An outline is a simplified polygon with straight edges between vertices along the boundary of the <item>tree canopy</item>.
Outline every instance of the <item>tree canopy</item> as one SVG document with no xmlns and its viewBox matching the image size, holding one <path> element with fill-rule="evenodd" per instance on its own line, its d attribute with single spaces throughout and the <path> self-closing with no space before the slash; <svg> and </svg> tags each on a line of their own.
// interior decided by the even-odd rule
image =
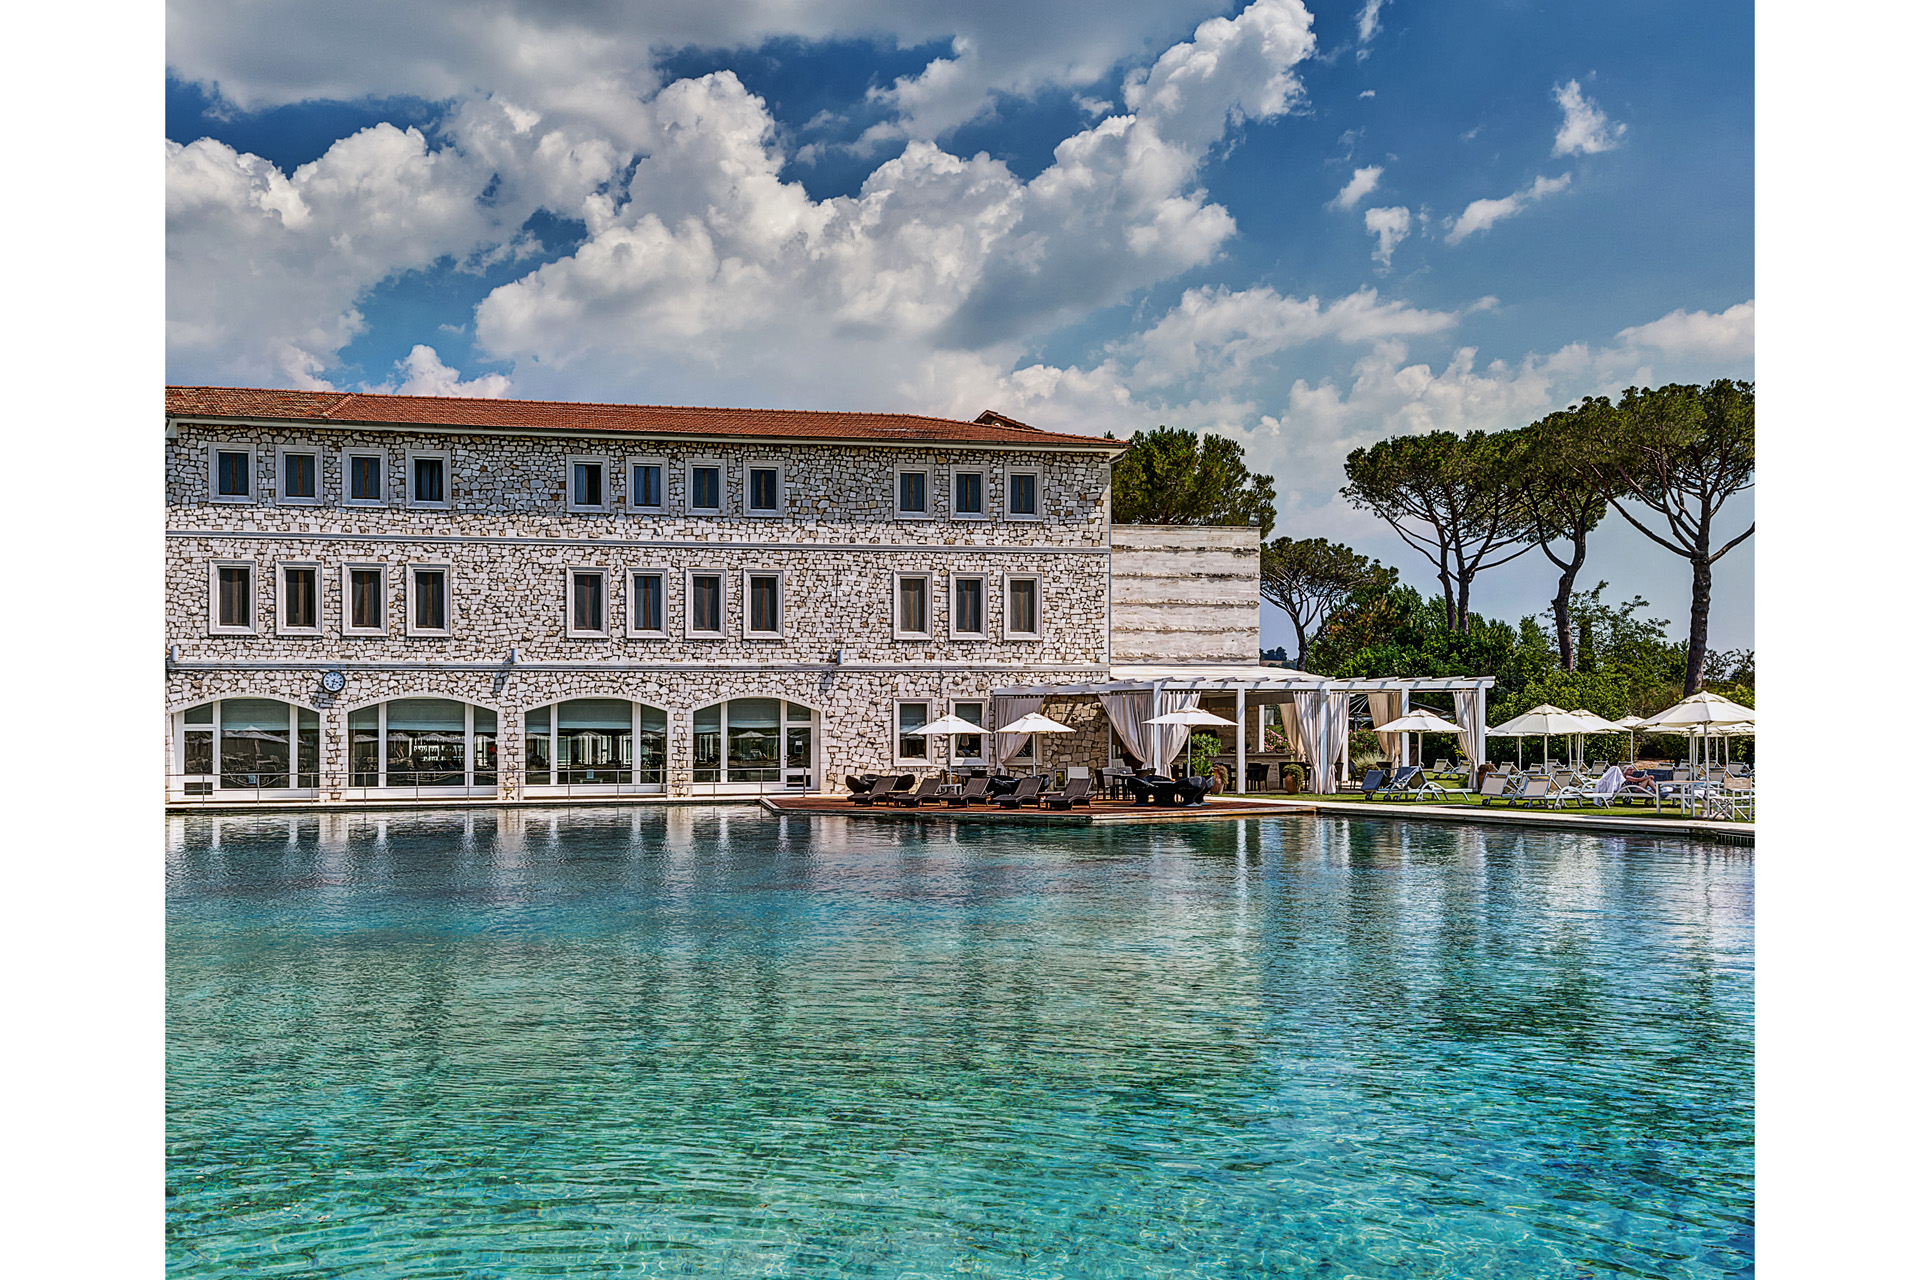
<svg viewBox="0 0 1920 1280">
<path fill-rule="evenodd" d="M 1126 453 L 1113 465 L 1111 474 L 1112 518 L 1116 523 L 1186 525 L 1258 525 L 1264 539 L 1275 524 L 1275 488 L 1273 478 L 1249 470 L 1240 443 L 1229 438 L 1162 426 L 1134 437 Z"/>
<path fill-rule="evenodd" d="M 1514 434 L 1432 432 L 1425 435 L 1394 437 L 1349 454 L 1345 464 L 1349 483 L 1340 491 L 1352 504 L 1385 519 L 1398 535 L 1438 569 L 1447 623 L 1456 632 L 1468 628 L 1471 582 L 1478 572 L 1512 560 L 1532 548 L 1531 525 L 1510 481 Z"/>
<path fill-rule="evenodd" d="M 1755 461 L 1755 394 L 1751 383 L 1723 379 L 1704 386 L 1672 384 L 1653 390 L 1630 386 L 1593 432 L 1584 435 L 1574 461 L 1593 484 L 1608 490 L 1610 504 L 1648 539 L 1689 561 L 1693 571 L 1685 693 L 1700 690 L 1705 672 L 1712 564 L 1756 531 L 1753 524 L 1715 549 L 1711 523 L 1731 496 L 1751 486 Z M 1641 503 L 1653 513 L 1653 521 L 1642 520 L 1627 503 Z"/>
<path fill-rule="evenodd" d="M 1569 607 L 1575 582 L 1586 560 L 1588 535 L 1598 526 L 1620 485 L 1580 465 L 1579 455 L 1589 438 L 1608 431 L 1613 408 L 1606 398 L 1588 398 L 1577 406 L 1548 415 L 1516 433 L 1507 480 L 1515 492 L 1531 540 L 1561 572 L 1552 606 L 1563 670 L 1577 669 L 1575 630 Z M 1563 541 L 1568 545 L 1564 553 L 1555 545 Z"/>
<path fill-rule="evenodd" d="M 1284 536 L 1263 545 L 1261 557 L 1261 594 L 1288 615 L 1296 634 L 1295 665 L 1306 671 L 1311 647 L 1318 638 L 1326 619 L 1360 591 L 1386 591 L 1397 579 L 1397 571 L 1346 546 L 1320 538 L 1298 540 Z"/>
</svg>

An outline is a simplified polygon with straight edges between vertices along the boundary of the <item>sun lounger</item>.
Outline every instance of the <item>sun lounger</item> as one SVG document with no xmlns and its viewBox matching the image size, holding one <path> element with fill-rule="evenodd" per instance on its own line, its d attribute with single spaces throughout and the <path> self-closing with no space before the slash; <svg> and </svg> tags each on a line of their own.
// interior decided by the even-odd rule
<svg viewBox="0 0 1920 1280">
<path fill-rule="evenodd" d="M 990 780 L 983 774 L 977 774 L 968 779 L 962 791 L 957 795 L 945 797 L 946 804 L 950 807 L 967 807 L 976 802 L 986 802 L 990 797 L 989 784 Z"/>
<path fill-rule="evenodd" d="M 920 781 L 918 787 L 910 791 L 900 790 L 881 798 L 881 803 L 888 803 L 903 807 L 917 807 L 923 803 L 938 800 L 941 783 L 937 775 L 929 775 Z"/>
<path fill-rule="evenodd" d="M 1059 809 L 1069 809 L 1077 804 L 1090 806 L 1089 792 L 1091 783 L 1086 775 L 1070 778 L 1062 791 L 1044 793 L 1039 798 L 1041 803 L 1050 808 Z"/>
<path fill-rule="evenodd" d="M 849 797 L 854 804 L 865 805 L 875 804 L 896 790 L 911 784 L 911 777 L 904 775 L 893 775 L 878 778 L 867 791 L 853 794 Z"/>
<path fill-rule="evenodd" d="M 1416 765 L 1397 768 L 1391 781 L 1378 789 L 1378 796 L 1383 799 L 1399 799 L 1408 798 L 1413 794 L 1412 787 L 1416 778 L 1424 785 L 1424 777 L 1422 772 Z"/>
<path fill-rule="evenodd" d="M 1534 776 L 1527 778 L 1521 789 L 1504 797 L 1510 807 L 1518 804 L 1547 806 L 1552 803 L 1553 781 L 1549 776 Z"/>
<path fill-rule="evenodd" d="M 1386 784 L 1387 778 L 1385 771 L 1378 768 L 1371 768 L 1366 773 L 1359 786 L 1365 798 L 1371 799 L 1374 792 L 1382 788 Z"/>
<path fill-rule="evenodd" d="M 1007 794 L 996 798 L 995 803 L 1004 808 L 1015 809 L 1032 802 L 1037 802 L 1042 789 L 1042 782 L 1036 775 L 1020 779 L 1014 790 Z"/>
<path fill-rule="evenodd" d="M 1492 799 L 1501 797 L 1507 790 L 1509 781 L 1512 775 L 1508 772 L 1494 771 L 1487 774 L 1480 780 L 1480 784 L 1475 793 L 1482 799 L 1483 805 L 1490 804 Z"/>
</svg>

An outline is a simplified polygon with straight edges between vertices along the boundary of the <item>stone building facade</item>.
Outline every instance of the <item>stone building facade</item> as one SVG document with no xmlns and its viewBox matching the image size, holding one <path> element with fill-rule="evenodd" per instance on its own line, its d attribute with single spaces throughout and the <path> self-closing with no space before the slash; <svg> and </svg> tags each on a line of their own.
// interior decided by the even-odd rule
<svg viewBox="0 0 1920 1280">
<path fill-rule="evenodd" d="M 845 773 L 993 761 L 993 741 L 909 735 L 905 731 L 952 711 L 986 725 L 995 686 L 1093 678 L 1109 666 L 1109 465 L 1124 443 L 1041 431 L 990 413 L 972 422 L 894 415 L 686 409 L 179 387 L 167 390 L 167 773 L 170 798 L 347 801 L 420 796 L 695 795 L 834 788 Z"/>
</svg>

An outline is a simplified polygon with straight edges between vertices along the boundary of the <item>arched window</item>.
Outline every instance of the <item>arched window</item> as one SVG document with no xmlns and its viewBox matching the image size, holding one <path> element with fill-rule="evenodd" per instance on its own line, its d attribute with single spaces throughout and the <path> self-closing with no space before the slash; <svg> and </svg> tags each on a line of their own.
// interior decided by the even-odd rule
<svg viewBox="0 0 1920 1280">
<path fill-rule="evenodd" d="M 624 699 L 592 698 L 568 700 L 529 710 L 525 718 L 527 787 L 536 789 L 546 787 L 658 790 L 664 788 L 667 739 L 667 713 L 661 708 Z"/>
<path fill-rule="evenodd" d="M 176 715 L 176 769 L 170 790 L 178 795 L 190 796 L 239 791 L 288 794 L 317 791 L 319 766 L 319 716 L 313 709 L 269 698 L 228 698 L 190 708 Z"/>
<path fill-rule="evenodd" d="M 356 709 L 348 715 L 349 784 L 355 788 L 408 789 L 466 793 L 494 791 L 497 781 L 497 714 L 492 710 L 451 699 L 411 696 Z"/>
<path fill-rule="evenodd" d="M 695 711 L 693 718 L 693 783 L 749 789 L 814 789 L 815 712 L 802 704 L 765 697 L 747 697 L 722 702 Z"/>
</svg>

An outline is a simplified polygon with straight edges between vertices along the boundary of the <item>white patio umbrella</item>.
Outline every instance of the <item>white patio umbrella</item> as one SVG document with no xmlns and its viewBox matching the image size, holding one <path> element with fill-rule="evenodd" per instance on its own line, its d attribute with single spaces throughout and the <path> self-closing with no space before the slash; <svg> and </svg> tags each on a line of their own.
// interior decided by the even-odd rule
<svg viewBox="0 0 1920 1280">
<path fill-rule="evenodd" d="M 1151 725 L 1182 725 L 1190 728 L 1200 726 L 1233 726 L 1235 722 L 1198 707 L 1164 713 L 1145 721 Z M 1191 773 L 1192 734 L 1187 738 L 1187 773 Z"/>
<path fill-rule="evenodd" d="M 1757 712 L 1711 692 L 1701 691 L 1686 698 L 1672 707 L 1643 719 L 1640 726 L 1642 731 L 1659 730 L 1683 733 L 1696 726 L 1719 726 L 1754 722 Z M 1693 740 L 1689 737 L 1689 763 L 1693 764 Z"/>
<path fill-rule="evenodd" d="M 1075 732 L 1072 728 L 1051 719 L 1036 711 L 1023 716 L 996 732 L 1003 735 L 1019 735 L 1049 733 L 1068 733 Z M 1033 771 L 1037 776 L 1037 762 L 1038 752 L 1034 752 Z"/>
<path fill-rule="evenodd" d="M 1568 714 L 1585 721 L 1586 727 L 1575 732 L 1575 760 L 1578 765 L 1584 765 L 1584 738 L 1588 732 L 1615 732 L 1620 727 L 1618 723 L 1585 709 L 1576 709 Z"/>
<path fill-rule="evenodd" d="M 1422 760 L 1423 734 L 1427 731 L 1460 733 L 1465 731 L 1460 726 L 1424 709 L 1418 709 L 1386 723 L 1374 726 L 1375 733 L 1400 733 L 1411 732 L 1416 735 L 1415 763 Z"/>
<path fill-rule="evenodd" d="M 907 735 L 931 736 L 936 734 L 945 735 L 972 734 L 980 735 L 986 732 L 982 726 L 976 725 L 955 714 L 950 713 L 917 729 L 905 731 Z"/>
<path fill-rule="evenodd" d="M 1542 704 L 1501 724 L 1486 729 L 1487 736 L 1506 736 L 1523 738 L 1537 734 L 1543 736 L 1543 760 L 1548 752 L 1547 741 L 1548 735 L 1580 733 L 1584 731 L 1585 722 L 1578 716 L 1551 704 Z M 1522 766 L 1524 748 L 1522 744 Z"/>
</svg>

